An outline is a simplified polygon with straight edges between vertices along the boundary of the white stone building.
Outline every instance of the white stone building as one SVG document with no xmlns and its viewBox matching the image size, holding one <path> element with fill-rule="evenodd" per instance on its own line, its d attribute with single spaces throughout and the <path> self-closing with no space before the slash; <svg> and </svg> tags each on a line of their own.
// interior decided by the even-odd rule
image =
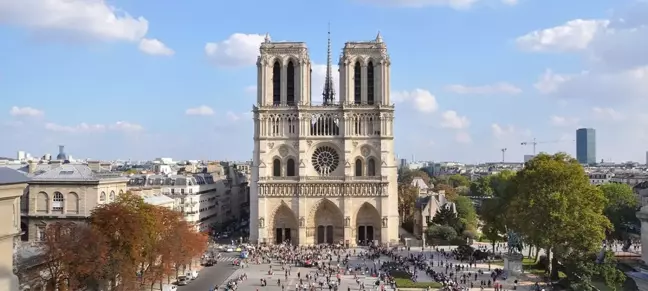
<svg viewBox="0 0 648 291">
<path fill-rule="evenodd" d="M 339 61 L 339 101 L 335 97 L 331 66 L 331 50 L 329 41 L 327 74 L 323 94 L 323 104 L 313 103 L 311 91 L 311 62 L 306 44 L 302 42 L 272 42 L 268 35 L 261 45 L 258 60 L 257 104 L 254 108 L 254 146 L 250 192 L 250 241 L 273 244 L 288 240 L 295 244 L 305 245 L 325 243 L 345 243 L 353 246 L 359 241 L 374 241 L 380 243 L 396 243 L 398 239 L 399 219 L 397 208 L 397 164 L 393 146 L 394 107 L 390 100 L 390 60 L 385 43 L 379 33 L 373 41 L 346 42 Z"/>
</svg>

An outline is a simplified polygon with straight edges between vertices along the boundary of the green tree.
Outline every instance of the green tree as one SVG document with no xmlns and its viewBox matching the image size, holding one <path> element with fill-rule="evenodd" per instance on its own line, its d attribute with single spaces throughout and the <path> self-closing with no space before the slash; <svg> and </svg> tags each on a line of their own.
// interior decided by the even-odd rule
<svg viewBox="0 0 648 291">
<path fill-rule="evenodd" d="M 459 228 L 460 224 L 460 220 L 457 215 L 451 208 L 447 207 L 441 207 L 437 212 L 434 217 L 433 216 L 432 222 L 437 225 L 442 225 L 449 226 L 456 230 Z"/>
<path fill-rule="evenodd" d="M 625 274 L 617 268 L 617 261 L 613 251 L 606 251 L 603 255 L 603 257 L 599 257 L 601 254 L 593 253 L 571 256 L 562 260 L 563 270 L 567 276 L 569 286 L 574 290 L 592 291 L 599 290 L 592 285 L 592 281 L 598 281 L 602 282 L 613 290 L 620 290 L 626 279 Z"/>
<path fill-rule="evenodd" d="M 508 186 L 511 182 L 512 178 L 516 176 L 516 172 L 508 170 L 504 170 L 494 175 L 490 176 L 489 183 L 490 181 L 490 187 L 492 191 L 492 195 L 495 197 L 498 197 L 506 199 L 506 195 L 512 194 L 507 192 Z"/>
<path fill-rule="evenodd" d="M 508 221 L 507 216 L 507 209 L 512 197 L 509 197 L 516 193 L 507 190 L 511 180 L 515 176 L 515 172 L 506 170 L 493 175 L 489 176 L 489 187 L 491 190 L 492 195 L 490 198 L 482 200 L 479 216 L 483 224 L 482 228 L 482 232 L 487 239 L 491 242 L 494 252 L 496 243 L 499 242 L 504 241 L 504 235 L 507 229 L 506 222 Z"/>
<path fill-rule="evenodd" d="M 516 194 L 508 194 L 510 201 L 507 211 L 507 224 L 510 223 L 512 229 L 532 241 L 536 246 L 544 249 L 550 263 L 547 267 L 552 279 L 558 279 L 557 265 L 559 260 L 572 256 L 594 252 L 601 247 L 601 242 L 605 237 L 605 232 L 610 226 L 610 222 L 603 214 L 606 200 L 601 190 L 597 187 L 591 185 L 581 165 L 574 159 L 562 152 L 554 155 L 540 154 L 525 164 L 525 168 L 517 173 L 507 188 L 507 192 Z"/>
<path fill-rule="evenodd" d="M 428 240 L 434 241 L 435 239 L 437 240 L 441 240 L 450 241 L 456 239 L 458 235 L 455 229 L 450 226 L 446 225 L 432 225 L 428 227 L 427 232 Z"/>
<path fill-rule="evenodd" d="M 457 174 L 448 177 L 448 182 L 451 187 L 456 188 L 460 186 L 464 186 L 469 187 L 471 183 L 469 179 L 467 177 Z"/>
<path fill-rule="evenodd" d="M 475 181 L 473 181 L 470 185 L 470 192 L 469 192 L 471 196 L 492 196 L 493 194 L 493 190 L 491 187 L 491 177 L 493 176 L 488 175 L 490 176 L 484 176 L 480 177 Z"/>
<path fill-rule="evenodd" d="M 607 199 L 607 203 L 604 209 L 604 213 L 612 224 L 612 229 L 608 233 L 608 240 L 623 240 L 627 239 L 627 230 L 629 226 L 639 225 L 639 221 L 636 217 L 638 202 L 631 187 L 625 184 L 610 183 L 599 186 Z"/>
<path fill-rule="evenodd" d="M 437 192 L 444 191 L 445 195 L 446 198 L 450 201 L 454 201 L 459 195 L 456 189 L 446 184 L 436 184 L 433 190 L 433 191 Z"/>
<path fill-rule="evenodd" d="M 454 202 L 456 207 L 457 215 L 461 229 L 457 229 L 457 233 L 462 233 L 466 230 L 473 231 L 477 229 L 477 216 L 475 208 L 473 203 L 471 199 L 465 196 L 459 196 Z"/>
</svg>

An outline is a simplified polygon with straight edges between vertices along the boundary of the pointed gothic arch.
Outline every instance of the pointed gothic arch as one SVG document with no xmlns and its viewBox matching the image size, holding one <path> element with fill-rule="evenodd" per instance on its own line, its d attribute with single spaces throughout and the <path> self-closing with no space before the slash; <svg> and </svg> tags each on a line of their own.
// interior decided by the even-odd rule
<svg viewBox="0 0 648 291">
<path fill-rule="evenodd" d="M 286 176 L 291 177 L 296 176 L 296 170 L 295 159 L 291 157 L 287 159 L 286 164 Z"/>
<path fill-rule="evenodd" d="M 296 86 L 295 85 L 295 65 L 292 59 L 291 58 L 288 62 L 287 67 L 287 76 L 286 80 L 287 88 L 287 105 L 291 106 L 295 105 Z"/>
<path fill-rule="evenodd" d="M 367 166 L 367 170 L 366 172 L 367 176 L 377 176 L 376 162 L 374 157 L 372 157 L 368 159 Z"/>
<path fill-rule="evenodd" d="M 372 106 L 375 102 L 375 89 L 374 87 L 375 83 L 374 66 L 373 61 L 369 60 L 368 64 L 367 65 L 367 103 Z"/>
<path fill-rule="evenodd" d="M 275 177 L 280 177 L 281 175 L 281 161 L 279 158 L 275 158 L 273 161 L 273 171 L 272 175 Z"/>
<path fill-rule="evenodd" d="M 368 244 L 376 240 L 381 240 L 381 223 L 380 212 L 371 204 L 365 201 L 359 208 L 356 214 L 355 219 L 355 229 L 356 239 L 358 244 Z"/>
<path fill-rule="evenodd" d="M 273 63 L 272 78 L 272 91 L 273 105 L 277 106 L 281 104 L 281 64 L 279 60 L 275 60 L 274 65 Z"/>
<path fill-rule="evenodd" d="M 362 88 L 361 84 L 362 74 L 361 75 L 362 67 L 360 61 L 361 60 L 357 60 L 354 66 L 354 104 L 360 104 L 362 103 L 361 98 L 361 92 Z"/>
<path fill-rule="evenodd" d="M 272 226 L 269 230 L 270 232 L 269 237 L 271 238 L 270 243 L 279 244 L 288 241 L 293 244 L 299 244 L 299 236 L 298 232 L 299 226 L 296 214 L 294 212 L 283 200 L 272 212 L 271 220 Z"/>
<path fill-rule="evenodd" d="M 355 163 L 354 175 L 359 177 L 362 176 L 363 176 L 363 163 L 362 159 L 358 158 L 356 158 Z"/>
<path fill-rule="evenodd" d="M 344 240 L 344 222 L 343 213 L 337 205 L 328 199 L 324 198 L 315 203 L 312 207 L 309 214 L 307 232 L 307 239 L 314 244 L 330 244 L 339 243 Z"/>
</svg>

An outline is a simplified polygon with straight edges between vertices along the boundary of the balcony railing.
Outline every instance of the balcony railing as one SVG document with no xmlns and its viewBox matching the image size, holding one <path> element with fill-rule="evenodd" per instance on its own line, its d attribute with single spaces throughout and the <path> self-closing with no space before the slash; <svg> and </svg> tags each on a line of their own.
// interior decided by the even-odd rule
<svg viewBox="0 0 648 291">
<path fill-rule="evenodd" d="M 260 177 L 258 181 L 271 181 L 275 182 L 280 181 L 382 181 L 387 180 L 387 176 L 295 176 L 293 177 Z"/>
</svg>

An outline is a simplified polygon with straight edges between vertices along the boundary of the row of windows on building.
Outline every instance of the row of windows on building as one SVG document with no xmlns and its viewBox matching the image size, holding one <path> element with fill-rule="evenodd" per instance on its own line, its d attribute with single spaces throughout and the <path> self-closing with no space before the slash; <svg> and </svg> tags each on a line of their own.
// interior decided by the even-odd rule
<svg viewBox="0 0 648 291">
<path fill-rule="evenodd" d="M 374 158 L 369 158 L 365 168 L 363 161 L 359 158 L 355 160 L 354 169 L 354 176 L 376 176 L 376 162 Z M 286 162 L 286 167 L 285 176 L 289 177 L 293 177 L 297 175 L 296 170 L 295 159 L 289 158 Z M 280 159 L 273 159 L 273 177 L 282 177 L 282 163 Z"/>
<path fill-rule="evenodd" d="M 296 87 L 295 84 L 295 67 L 292 60 L 288 62 L 286 69 L 287 73 L 286 78 L 287 90 L 286 103 L 291 106 L 295 104 Z M 273 94 L 273 105 L 281 105 L 281 65 L 279 61 L 276 61 L 273 66 L 272 80 L 273 84 L 272 88 Z M 354 90 L 354 104 L 362 104 L 361 90 L 362 86 L 362 67 L 359 60 L 354 64 L 354 76 L 353 80 Z M 375 78 L 374 65 L 372 61 L 370 61 L 367 66 L 367 99 L 366 103 L 369 105 L 375 104 L 375 94 L 374 90 Z"/>
</svg>

